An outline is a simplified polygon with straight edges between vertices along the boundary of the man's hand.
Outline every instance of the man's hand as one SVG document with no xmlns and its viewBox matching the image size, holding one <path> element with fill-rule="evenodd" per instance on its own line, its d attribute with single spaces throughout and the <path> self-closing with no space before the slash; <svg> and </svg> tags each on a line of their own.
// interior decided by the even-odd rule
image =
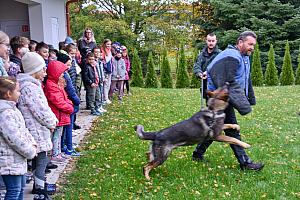
<svg viewBox="0 0 300 200">
<path fill-rule="evenodd" d="M 96 87 L 98 85 L 96 83 L 92 83 L 91 86 L 92 87 Z"/>
<path fill-rule="evenodd" d="M 207 72 L 206 71 L 202 73 L 200 72 L 196 75 L 201 79 L 207 79 Z"/>
</svg>

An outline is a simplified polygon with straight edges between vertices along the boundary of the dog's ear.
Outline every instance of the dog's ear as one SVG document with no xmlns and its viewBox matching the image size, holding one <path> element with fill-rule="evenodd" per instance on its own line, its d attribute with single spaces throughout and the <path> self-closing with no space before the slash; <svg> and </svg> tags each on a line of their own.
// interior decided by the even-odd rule
<svg viewBox="0 0 300 200">
<path fill-rule="evenodd" d="M 214 93 L 215 92 L 210 91 L 206 91 L 206 93 L 209 98 L 213 97 Z"/>
</svg>

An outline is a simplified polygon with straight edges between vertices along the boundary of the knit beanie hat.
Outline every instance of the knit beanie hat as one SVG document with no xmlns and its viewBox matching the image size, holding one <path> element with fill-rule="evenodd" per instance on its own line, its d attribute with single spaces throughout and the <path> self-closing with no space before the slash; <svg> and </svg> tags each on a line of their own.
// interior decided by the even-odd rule
<svg viewBox="0 0 300 200">
<path fill-rule="evenodd" d="M 123 54 L 121 53 L 123 52 L 121 47 L 117 47 L 115 50 L 116 54 L 117 53 Z"/>
<path fill-rule="evenodd" d="M 66 54 L 62 53 L 58 53 L 57 56 L 57 60 L 65 64 L 66 64 L 68 60 L 71 60 L 70 56 Z"/>
<path fill-rule="evenodd" d="M 27 52 L 22 58 L 21 60 L 23 68 L 25 74 L 29 74 L 30 75 L 35 73 L 41 70 L 45 67 L 46 67 L 46 64 L 43 58 L 38 53 L 34 52 Z"/>
<path fill-rule="evenodd" d="M 66 37 L 65 41 L 65 45 L 71 44 L 75 44 L 74 40 L 70 37 L 68 37 L 70 36 Z"/>
</svg>

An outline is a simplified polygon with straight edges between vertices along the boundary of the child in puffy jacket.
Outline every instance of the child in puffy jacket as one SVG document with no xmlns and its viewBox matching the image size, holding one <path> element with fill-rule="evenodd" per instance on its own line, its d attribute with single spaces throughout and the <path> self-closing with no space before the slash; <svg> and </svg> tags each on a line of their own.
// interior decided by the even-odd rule
<svg viewBox="0 0 300 200">
<path fill-rule="evenodd" d="M 0 173 L 2 177 L 6 187 L 6 192 L 5 199 L 23 199 L 23 189 L 25 186 L 25 177 L 24 175 L 27 171 L 27 159 L 31 159 L 35 157 L 37 153 L 37 145 L 34 139 L 27 128 L 26 129 L 25 121 L 20 111 L 17 109 L 16 104 L 20 95 L 19 88 L 19 83 L 17 83 L 15 79 L 11 78 L 0 77 L 0 149 L 1 154 L 0 155 Z"/>
<path fill-rule="evenodd" d="M 70 124 L 70 116 L 74 110 L 71 100 L 69 100 L 67 95 L 64 89 L 66 83 L 64 77 L 64 72 L 69 69 L 65 64 L 59 61 L 51 61 L 48 65 L 47 72 L 48 78 L 45 85 L 44 90 L 46 98 L 47 96 L 48 103 L 54 114 L 55 114 L 59 121 L 54 131 L 52 138 L 53 147 L 52 152 L 52 156 L 51 160 L 55 162 L 64 162 L 65 160 L 61 154 L 61 139 L 63 128 L 63 126 Z"/>
<path fill-rule="evenodd" d="M 48 105 L 47 100 L 43 91 L 41 82 L 44 80 L 46 74 L 45 69 L 46 65 L 44 59 L 38 54 L 34 52 L 27 52 L 21 59 L 22 64 L 24 73 L 20 73 L 17 75 L 17 79 L 20 84 L 20 89 L 21 95 L 18 101 L 18 108 L 21 112 L 25 120 L 26 126 L 31 134 L 35 140 L 37 144 L 37 156 L 33 159 L 33 163 L 34 183 L 32 192 L 35 194 L 44 195 L 46 198 L 48 195 L 44 189 L 45 183 L 45 171 L 48 161 L 47 155 L 47 151 L 51 151 L 52 147 L 51 134 L 55 128 L 58 121 L 56 117 L 53 113 Z"/>
<path fill-rule="evenodd" d="M 112 63 L 114 68 L 111 77 L 111 85 L 108 96 L 109 96 L 109 98 L 112 102 L 113 95 L 116 88 L 117 86 L 118 88 L 118 99 L 121 103 L 123 96 L 123 88 L 125 77 L 126 71 L 126 67 L 124 59 L 122 57 L 122 49 L 119 47 L 117 47 L 115 51 L 116 54 Z"/>
</svg>

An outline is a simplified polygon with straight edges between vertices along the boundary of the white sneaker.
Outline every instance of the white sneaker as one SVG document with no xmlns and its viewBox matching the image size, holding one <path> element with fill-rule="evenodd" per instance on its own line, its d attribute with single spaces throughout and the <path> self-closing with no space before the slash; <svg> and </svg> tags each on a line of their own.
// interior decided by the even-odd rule
<svg viewBox="0 0 300 200">
<path fill-rule="evenodd" d="M 107 112 L 107 110 L 102 107 L 100 107 L 99 110 L 101 112 Z"/>
<path fill-rule="evenodd" d="M 111 104 L 112 103 L 108 98 L 106 101 L 106 104 Z"/>
</svg>

